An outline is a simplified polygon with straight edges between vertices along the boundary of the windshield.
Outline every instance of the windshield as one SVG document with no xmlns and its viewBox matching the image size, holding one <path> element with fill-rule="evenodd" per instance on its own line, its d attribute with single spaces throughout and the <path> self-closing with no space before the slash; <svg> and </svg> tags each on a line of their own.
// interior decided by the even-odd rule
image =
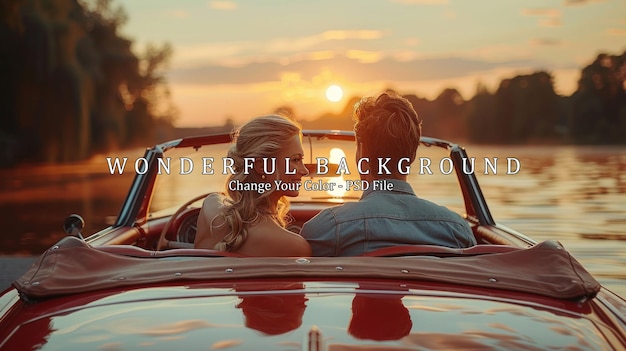
<svg viewBox="0 0 626 351">
<path fill-rule="evenodd" d="M 212 192 L 224 192 L 228 175 L 228 164 L 223 161 L 231 144 L 215 144 L 194 148 L 176 148 L 168 150 L 159 164 L 159 171 L 149 212 L 149 217 L 157 217 L 173 213 L 180 206 L 196 196 Z M 356 161 L 354 140 L 338 140 L 306 135 L 303 139 L 303 147 L 305 154 L 305 160 L 311 172 L 308 177 L 303 177 L 299 197 L 290 199 L 291 203 L 302 202 L 317 202 L 322 201 L 340 204 L 347 201 L 356 201 L 360 198 L 364 188 L 371 185 L 360 182 L 360 176 Z M 449 165 L 446 161 L 449 156 L 446 149 L 421 145 L 418 150 L 418 158 L 409 170 L 408 181 L 413 187 L 417 196 L 450 208 L 460 214 L 465 214 L 463 198 L 454 172 L 445 174 Z"/>
</svg>

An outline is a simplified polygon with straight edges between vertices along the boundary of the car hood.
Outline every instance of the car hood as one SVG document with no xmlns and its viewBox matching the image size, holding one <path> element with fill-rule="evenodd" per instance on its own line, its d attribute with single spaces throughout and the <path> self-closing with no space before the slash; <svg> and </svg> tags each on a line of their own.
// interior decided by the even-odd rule
<svg viewBox="0 0 626 351">
<path fill-rule="evenodd" d="M 21 319 L 0 346 L 0 350 L 111 350 L 172 349 L 191 350 L 342 350 L 475 349 L 530 350 L 561 349 L 584 350 L 611 349 L 605 342 L 612 332 L 593 320 L 590 305 L 531 296 L 510 294 L 486 296 L 481 289 L 469 288 L 455 291 L 454 287 L 437 284 L 411 283 L 381 280 L 367 280 L 354 282 L 320 281 L 257 280 L 240 282 L 200 283 L 130 289 L 76 295 L 23 304 L 21 308 Z"/>
</svg>

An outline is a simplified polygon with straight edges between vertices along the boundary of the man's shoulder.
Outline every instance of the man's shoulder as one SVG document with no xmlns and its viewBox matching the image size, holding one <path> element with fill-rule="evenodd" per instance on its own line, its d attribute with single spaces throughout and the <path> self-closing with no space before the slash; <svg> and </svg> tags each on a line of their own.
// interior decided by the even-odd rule
<svg viewBox="0 0 626 351">
<path fill-rule="evenodd" d="M 303 230 L 308 230 L 314 227 L 326 226 L 330 225 L 333 226 L 338 224 L 346 220 L 348 214 L 354 213 L 354 209 L 358 202 L 350 202 L 342 204 L 325 208 L 320 211 L 308 221 L 304 223 Z"/>
<path fill-rule="evenodd" d="M 329 207 L 322 210 L 307 223 L 321 224 L 326 223 L 337 224 L 362 219 L 383 217 L 422 220 L 428 219 L 433 220 L 440 220 L 456 222 L 464 222 L 463 218 L 457 213 L 445 207 L 428 200 L 414 196 L 410 196 L 394 194 L 371 194 L 374 196 L 367 196 L 359 201 L 351 202 L 336 206 Z"/>
<path fill-rule="evenodd" d="M 317 215 L 310 219 L 313 220 L 325 220 L 328 218 L 336 218 L 340 216 L 345 210 L 346 212 L 346 206 L 350 204 L 351 203 L 348 203 L 344 204 L 327 207 L 319 211 Z"/>
<path fill-rule="evenodd" d="M 365 201 L 361 200 L 359 201 L 348 202 L 341 205 L 335 206 L 330 207 L 323 210 L 319 213 L 324 213 L 328 216 L 332 216 L 337 222 L 354 219 L 355 216 L 358 217 L 371 215 L 366 210 L 372 206 Z"/>
<path fill-rule="evenodd" d="M 447 207 L 422 198 L 417 198 L 421 205 L 421 210 L 430 215 L 435 215 L 451 219 L 462 220 L 462 217 L 457 213 Z"/>
</svg>

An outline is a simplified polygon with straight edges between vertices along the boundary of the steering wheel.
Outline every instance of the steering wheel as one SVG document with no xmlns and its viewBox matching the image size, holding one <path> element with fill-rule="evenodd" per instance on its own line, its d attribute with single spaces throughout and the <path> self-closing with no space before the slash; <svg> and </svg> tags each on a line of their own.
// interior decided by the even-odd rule
<svg viewBox="0 0 626 351">
<path fill-rule="evenodd" d="M 181 205 L 175 213 L 171 217 L 164 227 L 160 235 L 159 239 L 157 243 L 156 251 L 160 251 L 163 247 L 169 247 L 169 241 L 165 239 L 166 235 L 173 223 L 175 223 L 183 212 L 192 204 L 214 193 L 213 191 L 209 193 L 204 194 L 195 197 Z"/>
</svg>

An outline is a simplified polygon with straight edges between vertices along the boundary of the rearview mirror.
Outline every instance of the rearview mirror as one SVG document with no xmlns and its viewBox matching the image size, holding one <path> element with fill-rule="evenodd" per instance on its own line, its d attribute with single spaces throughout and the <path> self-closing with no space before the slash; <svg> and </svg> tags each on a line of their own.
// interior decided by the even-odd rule
<svg viewBox="0 0 626 351">
<path fill-rule="evenodd" d="M 69 235 L 77 237 L 81 239 L 84 239 L 81 232 L 84 227 L 85 223 L 83 219 L 79 214 L 73 214 L 65 219 L 63 226 L 64 231 Z"/>
</svg>

